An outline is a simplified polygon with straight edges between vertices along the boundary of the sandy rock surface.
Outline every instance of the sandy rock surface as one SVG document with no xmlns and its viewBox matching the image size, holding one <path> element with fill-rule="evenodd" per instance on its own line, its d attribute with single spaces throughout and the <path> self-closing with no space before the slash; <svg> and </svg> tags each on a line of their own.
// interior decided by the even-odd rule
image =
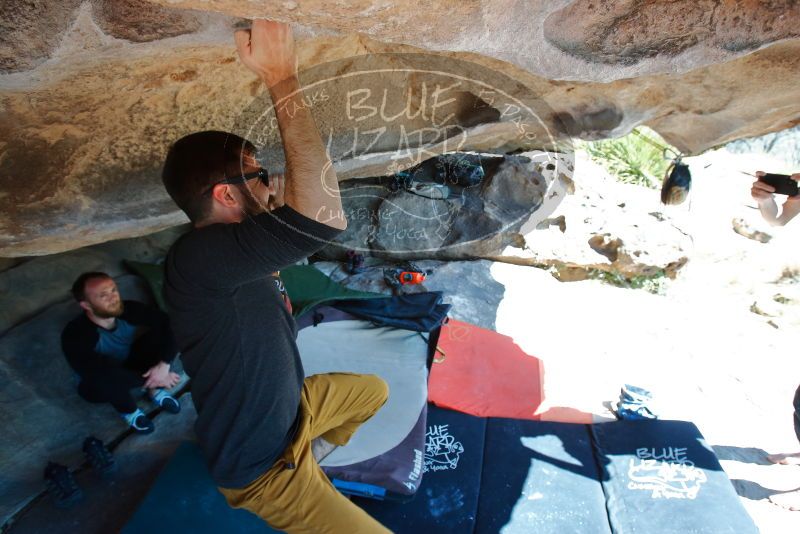
<svg viewBox="0 0 800 534">
<path fill-rule="evenodd" d="M 800 112 L 796 89 L 800 83 L 799 5 L 785 1 L 707 0 L 702 2 L 558 1 L 445 1 L 420 7 L 412 2 L 366 0 L 333 6 L 328 3 L 236 0 L 148 2 L 133 0 L 33 3 L 13 0 L 5 3 L 0 31 L 0 256 L 45 255 L 117 238 L 143 235 L 185 221 L 165 193 L 158 178 L 168 145 L 180 136 L 203 129 L 231 129 L 247 134 L 260 112 L 270 105 L 254 77 L 237 61 L 231 34 L 238 17 L 269 17 L 295 24 L 300 64 L 306 86 L 332 78 L 326 105 L 309 91 L 318 125 L 331 139 L 336 167 L 342 178 L 388 174 L 388 167 L 410 166 L 410 161 L 396 161 L 405 137 L 400 127 L 433 128 L 439 135 L 413 141 L 414 149 L 435 154 L 459 144 L 461 149 L 492 151 L 527 150 L 576 137 L 591 139 L 620 136 L 639 124 L 648 124 L 681 150 L 695 152 L 730 140 L 796 125 Z M 391 116 L 399 111 L 410 93 L 413 111 L 420 110 L 434 85 L 421 71 L 441 71 L 442 63 L 455 65 L 458 59 L 474 66 L 455 69 L 461 76 L 486 85 L 465 84 L 439 96 L 453 109 L 448 123 L 421 125 L 413 120 L 395 121 L 379 114 L 358 125 L 359 132 L 386 126 L 381 138 L 354 139 L 356 117 L 346 115 L 346 97 L 353 90 L 369 90 L 378 103 L 383 90 L 390 90 Z M 510 107 L 483 90 L 495 90 L 501 77 L 508 96 L 533 105 L 529 123 L 536 138 L 521 136 Z M 277 134 L 264 132 L 256 139 L 275 168 L 281 168 Z M 393 75 L 372 75 L 367 81 L 344 77 L 377 64 L 392 69 Z M 349 143 L 358 149 L 350 156 L 342 149 Z M 416 54 L 414 61 L 397 54 Z M 457 137 L 446 127 L 459 127 Z"/>
</svg>

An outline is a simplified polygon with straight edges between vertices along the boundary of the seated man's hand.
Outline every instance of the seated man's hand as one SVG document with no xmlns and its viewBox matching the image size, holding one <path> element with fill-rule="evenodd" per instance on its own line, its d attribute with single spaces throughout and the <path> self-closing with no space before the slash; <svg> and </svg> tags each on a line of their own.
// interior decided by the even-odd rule
<svg viewBox="0 0 800 534">
<path fill-rule="evenodd" d="M 766 173 L 763 171 L 758 171 L 754 174 L 760 179 L 753 183 L 751 190 L 751 196 L 757 201 L 761 202 L 769 200 L 773 198 L 773 194 L 775 191 L 774 187 L 760 180 Z M 800 179 L 800 174 L 792 176 L 798 176 Z"/>
<path fill-rule="evenodd" d="M 269 20 L 255 19 L 250 30 L 236 30 L 234 37 L 239 55 L 243 63 L 265 81 L 268 87 L 272 87 L 284 80 L 297 75 L 297 63 L 292 28 L 287 24 Z"/>
<path fill-rule="evenodd" d="M 142 376 L 147 379 L 143 387 L 147 389 L 162 388 L 173 388 L 180 380 L 179 375 L 170 371 L 170 367 L 168 363 L 164 362 L 160 362 L 152 367 L 145 373 Z"/>
</svg>

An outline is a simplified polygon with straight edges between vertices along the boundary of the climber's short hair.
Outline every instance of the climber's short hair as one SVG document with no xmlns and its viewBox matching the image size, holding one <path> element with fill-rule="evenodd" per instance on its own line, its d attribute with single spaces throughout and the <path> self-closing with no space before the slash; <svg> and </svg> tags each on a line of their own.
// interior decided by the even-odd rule
<svg viewBox="0 0 800 534">
<path fill-rule="evenodd" d="M 85 272 L 80 274 L 73 284 L 71 290 L 73 296 L 77 302 L 85 301 L 86 299 L 85 289 L 88 282 L 93 279 L 104 279 L 111 278 L 111 276 L 103 272 Z"/>
<path fill-rule="evenodd" d="M 249 141 L 235 134 L 219 131 L 204 131 L 188 135 L 175 142 L 169 149 L 162 173 L 162 180 L 169 195 L 181 210 L 195 223 L 202 221 L 210 214 L 212 198 L 209 193 L 212 185 L 241 172 L 243 155 L 255 155 L 257 151 L 255 146 Z"/>
</svg>

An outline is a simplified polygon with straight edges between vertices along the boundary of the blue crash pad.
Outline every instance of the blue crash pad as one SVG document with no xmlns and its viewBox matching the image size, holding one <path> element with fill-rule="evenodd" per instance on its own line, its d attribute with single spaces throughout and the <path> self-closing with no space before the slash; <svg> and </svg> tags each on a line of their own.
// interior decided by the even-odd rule
<svg viewBox="0 0 800 534">
<path fill-rule="evenodd" d="M 199 447 L 194 442 L 184 442 L 179 447 L 123 530 L 123 534 L 147 534 L 160 532 L 181 533 L 211 533 L 234 532 L 238 534 L 264 534 L 280 532 L 271 528 L 258 517 L 244 510 L 231 508 L 210 477 Z"/>
<path fill-rule="evenodd" d="M 424 475 L 420 486 L 410 503 L 393 503 L 353 498 L 355 502 L 388 528 L 397 533 L 407 532 L 416 534 L 437 533 L 472 533 L 475 524 L 484 455 L 484 444 L 487 420 L 457 412 L 440 409 L 429 403 L 428 408 L 426 440 L 424 454 Z"/>
<path fill-rule="evenodd" d="M 756 529 L 715 456 L 694 424 L 678 421 L 624 421 L 593 426 L 495 418 L 483 419 L 429 405 L 422 482 L 412 501 L 403 503 L 356 498 L 352 500 L 397 534 L 531 533 L 645 533 L 650 534 L 719 533 L 756 534 Z M 179 448 L 123 532 L 136 533 L 275 532 L 255 516 L 229 507 L 210 479 L 196 444 L 186 443 Z"/>
<path fill-rule="evenodd" d="M 603 488 L 607 496 L 607 506 L 610 523 L 614 532 L 637 533 L 682 534 L 686 533 L 733 534 L 757 533 L 758 530 L 741 504 L 738 496 L 713 451 L 695 425 L 688 422 L 664 420 L 624 421 L 592 426 L 597 457 L 603 459 L 605 474 L 602 478 Z"/>
<path fill-rule="evenodd" d="M 367 511 L 397 533 L 418 534 L 422 532 L 477 533 L 627 533 L 667 534 L 735 532 L 745 534 L 758 532 L 716 458 L 693 423 L 677 421 L 632 421 L 586 425 L 494 418 L 482 419 L 430 406 L 428 416 L 433 436 L 426 441 L 425 476 L 413 501 L 404 505 L 358 501 Z M 430 469 L 448 463 L 436 460 L 439 429 L 444 427 L 451 440 L 462 444 L 450 458 L 452 469 Z M 482 455 L 474 450 L 483 441 Z"/>
<path fill-rule="evenodd" d="M 607 521 L 605 495 L 599 481 L 601 476 L 593 452 L 589 427 L 585 425 L 494 418 L 488 420 L 483 469 L 483 481 L 478 507 L 476 532 L 498 532 L 502 529 L 505 534 L 538 532 L 557 533 L 578 532 L 582 534 L 609 533 L 610 529 Z"/>
</svg>

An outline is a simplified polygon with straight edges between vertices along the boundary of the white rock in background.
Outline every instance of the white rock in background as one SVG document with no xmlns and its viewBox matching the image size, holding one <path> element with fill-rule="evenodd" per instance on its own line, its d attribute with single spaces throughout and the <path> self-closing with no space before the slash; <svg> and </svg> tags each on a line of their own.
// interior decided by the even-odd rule
<svg viewBox="0 0 800 534">
<path fill-rule="evenodd" d="M 591 269 L 617 274 L 625 278 L 658 276 L 662 273 L 671 278 L 687 263 L 692 239 L 665 212 L 659 201 L 658 191 L 618 182 L 584 153 L 577 152 L 573 180 L 574 194 L 566 197 L 556 208 L 552 217 L 538 224 L 538 228 L 524 233 L 525 249 L 521 251 L 512 247 L 507 248 L 502 255 L 525 258 L 545 266 L 552 266 L 561 280 L 575 280 L 587 278 Z"/>
</svg>

